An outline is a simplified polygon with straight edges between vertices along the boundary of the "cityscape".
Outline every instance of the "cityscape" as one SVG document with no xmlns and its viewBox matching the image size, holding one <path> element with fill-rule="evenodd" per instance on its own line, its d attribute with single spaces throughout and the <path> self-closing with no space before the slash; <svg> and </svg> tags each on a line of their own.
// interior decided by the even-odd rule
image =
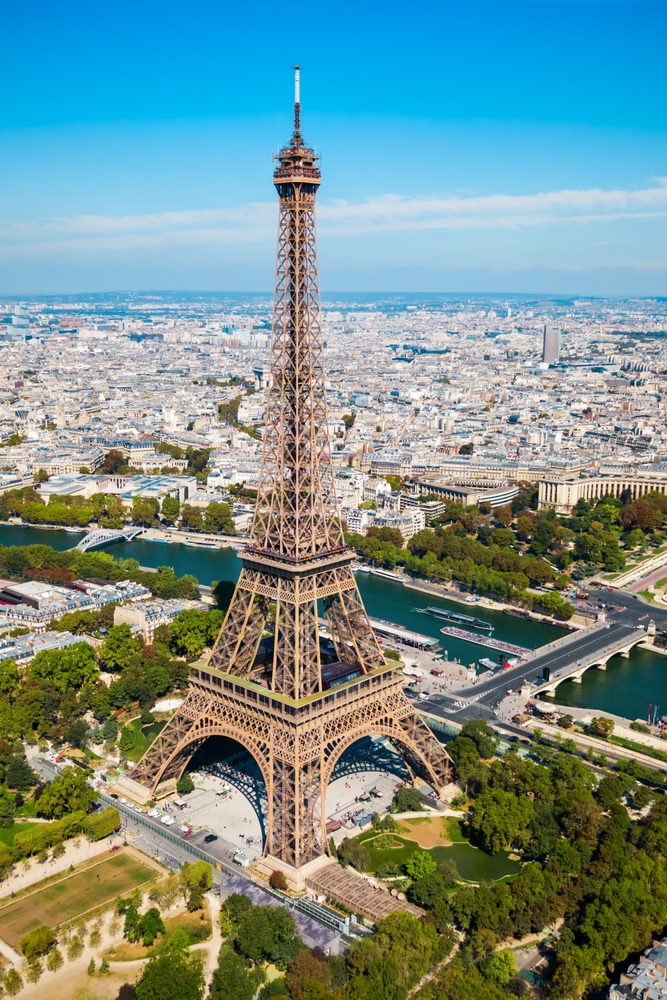
<svg viewBox="0 0 667 1000">
<path fill-rule="evenodd" d="M 667 360 L 664 7 L 650 0 L 453 3 L 406 12 L 396 5 L 276 12 L 264 5 L 102 5 L 88 11 L 64 0 L 7 12 L 8 45 L 0 88 L 0 769 L 0 995 L 58 1000 L 661 1000 L 667 989 Z"/>
</svg>

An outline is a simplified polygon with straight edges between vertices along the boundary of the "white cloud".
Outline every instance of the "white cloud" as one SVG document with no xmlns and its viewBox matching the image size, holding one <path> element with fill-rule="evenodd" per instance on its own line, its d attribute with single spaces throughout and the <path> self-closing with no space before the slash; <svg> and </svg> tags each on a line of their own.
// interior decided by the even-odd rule
<svg viewBox="0 0 667 1000">
<path fill-rule="evenodd" d="M 498 194 L 479 196 L 413 197 L 389 194 L 358 203 L 331 200 L 318 206 L 318 219 L 321 236 L 343 238 L 394 232 L 403 233 L 442 229 L 519 229 L 631 219 L 646 219 L 667 216 L 667 177 L 655 178 L 654 186 L 639 190 L 566 190 L 523 195 Z M 131 250 L 154 250 L 158 248 L 245 244 L 275 240 L 277 209 L 276 203 L 251 203 L 232 209 L 213 209 L 115 217 L 90 215 L 29 221 L 0 220 L 0 255 L 4 257 L 81 253 L 111 254 Z"/>
</svg>

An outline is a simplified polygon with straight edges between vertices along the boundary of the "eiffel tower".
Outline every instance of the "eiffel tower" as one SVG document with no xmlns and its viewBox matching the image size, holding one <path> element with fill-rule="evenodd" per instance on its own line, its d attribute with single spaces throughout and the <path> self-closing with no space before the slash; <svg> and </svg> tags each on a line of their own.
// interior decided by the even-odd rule
<svg viewBox="0 0 667 1000">
<path fill-rule="evenodd" d="M 341 754 L 360 738 L 381 734 L 398 750 L 412 772 L 439 789 L 449 781 L 451 763 L 445 751 L 405 697 L 399 667 L 383 657 L 363 605 L 351 567 L 355 554 L 346 546 L 336 505 L 329 445 L 316 251 L 315 200 L 321 177 L 317 156 L 301 137 L 299 69 L 295 68 L 294 134 L 278 155 L 273 179 L 280 201 L 272 353 L 260 481 L 250 543 L 240 554 L 243 568 L 209 663 L 191 666 L 187 696 L 131 775 L 158 796 L 172 790 L 194 752 L 212 735 L 231 737 L 249 751 L 259 766 L 267 791 L 266 841 L 261 866 L 268 872 L 280 867 L 297 886 L 299 873 L 314 870 L 327 855 L 325 793 Z"/>
</svg>

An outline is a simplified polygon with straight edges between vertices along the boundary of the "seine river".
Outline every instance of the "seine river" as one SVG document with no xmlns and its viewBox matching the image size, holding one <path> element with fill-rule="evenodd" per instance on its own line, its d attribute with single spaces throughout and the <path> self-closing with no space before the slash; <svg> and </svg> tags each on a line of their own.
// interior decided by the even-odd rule
<svg viewBox="0 0 667 1000">
<path fill-rule="evenodd" d="M 493 651 L 439 634 L 442 622 L 418 611 L 427 606 L 440 606 L 488 620 L 494 626 L 493 637 L 533 649 L 562 636 L 561 631 L 539 622 L 522 620 L 475 605 L 468 607 L 403 587 L 400 583 L 365 573 L 359 573 L 356 578 L 370 616 L 391 621 L 440 640 L 443 648 L 442 655 L 469 665 L 488 655 L 494 658 Z M 645 650 L 634 648 L 628 660 L 618 656 L 608 662 L 607 671 L 589 670 L 583 676 L 581 685 L 568 682 L 558 686 L 556 700 L 559 704 L 595 709 L 634 719 L 646 716 L 649 703 L 661 705 L 667 715 L 667 657 Z M 178 543 L 162 543 L 140 539 L 111 546 L 104 550 L 115 556 L 137 559 L 144 567 L 172 566 L 177 575 L 192 573 L 203 585 L 222 579 L 237 580 L 241 565 L 234 549 L 198 549 Z M 59 551 L 75 546 L 84 533 L 0 525 L 0 545 L 48 544 Z"/>
</svg>

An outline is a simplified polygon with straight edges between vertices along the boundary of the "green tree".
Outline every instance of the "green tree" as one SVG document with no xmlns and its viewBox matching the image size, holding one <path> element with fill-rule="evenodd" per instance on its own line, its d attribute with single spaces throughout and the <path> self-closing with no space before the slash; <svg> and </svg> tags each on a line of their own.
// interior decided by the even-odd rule
<svg viewBox="0 0 667 1000">
<path fill-rule="evenodd" d="M 510 845 L 527 829 L 533 817 L 533 809 L 530 799 L 525 795 L 518 797 L 513 793 L 497 788 L 484 790 L 474 802 L 471 829 L 475 839 L 483 850 L 493 854 Z"/>
<path fill-rule="evenodd" d="M 397 789 L 394 795 L 392 806 L 392 811 L 398 812 L 413 811 L 421 811 L 427 802 L 425 796 L 416 788 L 402 787 Z"/>
<path fill-rule="evenodd" d="M 213 645 L 221 628 L 224 617 L 223 613 L 217 610 L 203 611 L 192 609 L 181 612 L 170 626 L 171 642 L 171 650 L 178 655 L 183 655 L 192 661 L 200 656 L 205 646 Z"/>
<path fill-rule="evenodd" d="M 492 956 L 483 970 L 486 977 L 490 980 L 502 986 L 506 985 L 516 972 L 516 965 L 513 952 L 509 949 L 503 949 Z"/>
<path fill-rule="evenodd" d="M 360 871 L 369 871 L 371 867 L 371 859 L 369 854 L 365 847 L 352 838 L 344 838 L 337 848 L 337 856 L 339 861 L 345 866 L 351 864 Z"/>
<path fill-rule="evenodd" d="M 135 496 L 133 499 L 132 512 L 132 519 L 134 523 L 149 526 L 155 523 L 159 509 L 159 502 L 156 498 Z"/>
<path fill-rule="evenodd" d="M 66 767 L 57 778 L 47 784 L 43 790 L 36 804 L 36 814 L 50 818 L 59 818 L 67 814 L 78 810 L 89 811 L 97 797 L 96 791 L 88 785 L 86 775 L 79 769 L 72 767 Z"/>
<path fill-rule="evenodd" d="M 140 935 L 143 941 L 144 946 L 151 946 L 159 934 L 165 934 L 165 926 L 157 908 L 152 907 L 142 916 L 139 925 Z"/>
<path fill-rule="evenodd" d="M 265 978 L 265 972 L 261 966 L 250 971 L 244 958 L 227 945 L 223 945 L 219 955 L 217 967 L 213 974 L 210 990 L 210 1000 L 252 1000 L 259 987 Z M 145 1000 L 142 996 L 137 1000 Z"/>
<path fill-rule="evenodd" d="M 602 716 L 600 717 L 595 717 L 588 723 L 587 730 L 588 733 L 595 736 L 606 739 L 613 733 L 614 728 L 614 724 L 613 720 Z"/>
<path fill-rule="evenodd" d="M 52 929 L 45 925 L 40 925 L 20 939 L 19 946 L 24 956 L 28 962 L 45 954 L 50 950 L 56 940 L 56 935 Z"/>
<path fill-rule="evenodd" d="M 120 733 L 120 737 L 118 741 L 118 745 L 121 752 L 125 756 L 133 751 L 135 746 L 135 735 L 134 730 L 129 726 L 127 725 L 122 727 Z"/>
<path fill-rule="evenodd" d="M 11 701 L 19 686 L 20 672 L 14 659 L 11 658 L 0 661 L 0 694 Z"/>
<path fill-rule="evenodd" d="M 437 863 L 427 851 L 414 851 L 405 864 L 406 871 L 411 878 L 417 880 L 437 870 Z"/>
<path fill-rule="evenodd" d="M 37 776 L 24 757 L 13 756 L 8 765 L 5 775 L 5 781 L 8 787 L 20 791 L 27 791 L 37 783 Z"/>
<path fill-rule="evenodd" d="M 79 689 L 85 684 L 94 684 L 99 677 L 99 670 L 96 663 L 94 650 L 87 642 L 80 642 L 64 649 L 48 650 L 40 652 L 33 659 L 28 670 L 29 676 L 39 681 L 51 682 L 63 694 Z"/>
<path fill-rule="evenodd" d="M 177 791 L 179 795 L 188 794 L 194 791 L 195 785 L 190 775 L 186 773 L 179 778 L 177 784 Z"/>
<path fill-rule="evenodd" d="M 4 990 L 11 996 L 15 996 L 23 987 L 23 982 L 22 978 L 16 969 L 12 965 L 5 975 L 3 982 Z"/>
<path fill-rule="evenodd" d="M 180 511 L 180 503 L 178 499 L 169 495 L 164 497 L 162 503 L 161 510 L 164 520 L 171 524 L 173 524 L 178 518 Z"/>
<path fill-rule="evenodd" d="M 16 811 L 15 797 L 4 792 L 0 792 L 0 828 L 8 829 L 13 825 Z"/>
<path fill-rule="evenodd" d="M 111 627 L 102 645 L 99 649 L 99 659 L 104 670 L 113 672 L 120 671 L 138 661 L 139 644 L 132 634 L 130 626 L 126 623 Z"/>
<path fill-rule="evenodd" d="M 228 534 L 235 534 L 235 527 L 230 508 L 228 504 L 212 502 L 205 510 L 204 515 L 204 523 L 207 531 Z"/>
<path fill-rule="evenodd" d="M 62 967 L 64 961 L 61 953 L 58 948 L 54 948 L 49 952 L 46 964 L 49 971 L 56 972 Z"/>
<path fill-rule="evenodd" d="M 181 521 L 183 526 L 189 530 L 194 531 L 201 531 L 203 528 L 204 520 L 200 509 L 189 504 L 183 504 L 181 511 Z"/>
</svg>

